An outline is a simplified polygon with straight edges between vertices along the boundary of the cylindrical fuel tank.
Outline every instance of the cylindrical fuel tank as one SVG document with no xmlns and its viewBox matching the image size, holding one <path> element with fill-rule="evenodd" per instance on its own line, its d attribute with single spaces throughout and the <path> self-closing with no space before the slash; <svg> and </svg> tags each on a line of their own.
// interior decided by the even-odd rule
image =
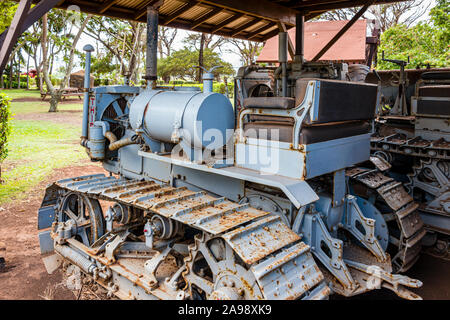
<svg viewBox="0 0 450 320">
<path fill-rule="evenodd" d="M 222 147 L 226 142 L 227 134 L 227 129 L 234 129 L 234 113 L 233 108 L 230 102 L 224 95 L 217 93 L 204 93 L 199 91 L 145 90 L 136 97 L 131 105 L 129 118 L 132 129 L 142 128 L 152 139 L 168 143 L 173 142 L 178 142 L 176 137 L 181 137 L 185 140 L 190 142 L 192 146 L 214 149 Z"/>
</svg>

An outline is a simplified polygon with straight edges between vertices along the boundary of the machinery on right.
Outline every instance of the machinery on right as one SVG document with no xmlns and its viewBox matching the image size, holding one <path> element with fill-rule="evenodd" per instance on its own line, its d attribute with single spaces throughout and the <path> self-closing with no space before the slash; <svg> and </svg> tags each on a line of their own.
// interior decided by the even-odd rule
<svg viewBox="0 0 450 320">
<path fill-rule="evenodd" d="M 371 152 L 373 159 L 384 165 L 384 171 L 397 180 L 403 182 L 409 194 L 419 206 L 420 214 L 428 233 L 422 240 L 423 247 L 426 252 L 444 259 L 450 259 L 450 161 L 450 69 L 427 69 L 405 70 L 406 61 L 385 59 L 383 53 L 383 59 L 401 66 L 399 71 L 382 71 L 367 76 L 366 82 L 378 82 L 381 86 L 381 103 L 374 125 L 374 133 L 371 139 Z"/>
</svg>

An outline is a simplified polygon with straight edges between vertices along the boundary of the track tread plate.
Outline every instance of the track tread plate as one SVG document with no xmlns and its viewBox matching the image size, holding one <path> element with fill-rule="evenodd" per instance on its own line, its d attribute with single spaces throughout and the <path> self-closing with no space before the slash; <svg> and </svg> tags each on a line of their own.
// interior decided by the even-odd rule
<svg viewBox="0 0 450 320">
<path fill-rule="evenodd" d="M 420 230 L 423 229 L 424 224 L 421 218 L 417 209 L 419 206 L 418 204 L 413 202 L 403 209 L 397 212 L 396 213 L 398 217 L 402 230 L 406 238 L 410 238 L 411 237 Z"/>
<path fill-rule="evenodd" d="M 220 234 L 255 219 L 268 215 L 270 213 L 244 205 L 239 205 L 224 198 L 217 198 L 207 194 L 203 191 L 192 191 L 184 187 L 176 188 L 164 184 L 160 185 L 151 181 L 130 180 L 122 178 L 108 177 L 102 175 L 93 175 L 61 180 L 55 183 L 60 187 L 72 191 L 84 192 L 88 194 L 97 196 L 100 200 L 117 201 L 126 205 L 132 205 L 138 208 L 156 213 L 212 234 Z"/>
<path fill-rule="evenodd" d="M 413 202 L 412 198 L 406 191 L 402 184 L 398 182 L 391 182 L 391 183 L 384 185 L 377 189 L 377 191 L 379 194 L 394 211 L 396 211 L 400 209 L 409 203 Z"/>
<path fill-rule="evenodd" d="M 323 275 L 316 264 L 310 252 L 309 246 L 302 242 L 299 242 L 294 245 L 263 261 L 251 268 L 261 288 L 266 299 L 274 299 L 291 300 L 299 298 L 314 287 L 324 279 Z"/>
<path fill-rule="evenodd" d="M 395 180 L 391 178 L 386 176 L 380 172 L 376 170 L 372 170 L 374 171 L 368 171 L 352 177 L 364 184 L 370 188 L 377 188 L 387 183 L 388 182 Z"/>
<path fill-rule="evenodd" d="M 284 224 L 279 216 L 270 215 L 257 220 L 246 226 L 238 228 L 227 233 L 221 237 L 234 249 L 246 264 L 252 264 L 260 260 L 264 257 L 280 249 L 293 242 L 300 240 L 300 237 L 287 226 Z"/>
</svg>

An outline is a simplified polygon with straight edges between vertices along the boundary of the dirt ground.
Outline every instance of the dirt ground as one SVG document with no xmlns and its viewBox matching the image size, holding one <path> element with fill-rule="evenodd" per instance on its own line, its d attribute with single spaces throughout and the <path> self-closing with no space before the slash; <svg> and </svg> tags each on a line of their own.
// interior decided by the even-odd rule
<svg viewBox="0 0 450 320">
<path fill-rule="evenodd" d="M 78 110 L 61 110 L 55 113 L 47 113 L 49 112 L 41 113 L 29 113 L 14 115 L 14 119 L 18 120 L 37 121 L 46 121 L 58 123 L 63 123 L 69 125 L 77 126 L 80 125 L 82 118 L 82 113 Z"/>
<path fill-rule="evenodd" d="M 19 113 L 14 115 L 15 120 L 42 121 L 48 121 L 58 123 L 66 124 L 76 126 L 80 126 L 82 118 L 82 110 L 63 110 L 59 109 L 58 112 L 53 113 L 43 112 Z M 12 100 L 14 103 L 23 102 L 35 102 L 39 104 L 44 103 L 41 99 L 37 97 L 23 97 L 19 98 L 16 98 Z M 76 104 L 82 104 L 82 101 L 76 97 L 77 98 L 68 98 L 64 100 L 59 102 L 59 105 Z M 45 102 L 49 100 L 48 96 Z"/>
<path fill-rule="evenodd" d="M 57 170 L 44 181 L 29 192 L 26 200 L 3 205 L 0 210 L 0 241 L 6 245 L 6 272 L 0 273 L 0 299 L 54 299 L 63 300 L 75 298 L 73 293 L 62 285 L 62 275 L 59 271 L 49 275 L 46 271 L 40 256 L 37 227 L 37 212 L 43 197 L 46 186 L 52 182 L 61 179 L 83 175 L 104 172 L 102 167 L 91 165 L 87 162 L 83 165 L 64 168 Z"/>
</svg>

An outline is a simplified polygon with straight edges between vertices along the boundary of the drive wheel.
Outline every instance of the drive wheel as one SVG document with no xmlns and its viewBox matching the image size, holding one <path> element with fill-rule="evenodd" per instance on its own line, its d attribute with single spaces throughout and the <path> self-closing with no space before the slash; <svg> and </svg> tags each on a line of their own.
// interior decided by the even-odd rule
<svg viewBox="0 0 450 320">
<path fill-rule="evenodd" d="M 62 197 L 61 202 L 60 209 L 58 213 L 58 222 L 65 222 L 71 220 L 74 224 L 76 230 L 75 234 L 75 238 L 87 246 L 91 245 L 104 234 L 104 226 L 105 224 L 101 207 L 98 200 L 89 198 L 85 195 L 79 194 L 74 192 L 70 192 Z"/>
<path fill-rule="evenodd" d="M 187 285 L 187 289 L 192 299 L 227 300 L 239 300 L 244 299 L 248 300 L 259 299 L 263 296 L 259 287 L 253 274 L 237 256 L 229 245 L 221 238 L 212 238 L 204 234 L 195 236 L 195 244 L 190 247 L 189 256 L 185 258 L 186 266 L 186 270 L 183 275 Z"/>
</svg>

